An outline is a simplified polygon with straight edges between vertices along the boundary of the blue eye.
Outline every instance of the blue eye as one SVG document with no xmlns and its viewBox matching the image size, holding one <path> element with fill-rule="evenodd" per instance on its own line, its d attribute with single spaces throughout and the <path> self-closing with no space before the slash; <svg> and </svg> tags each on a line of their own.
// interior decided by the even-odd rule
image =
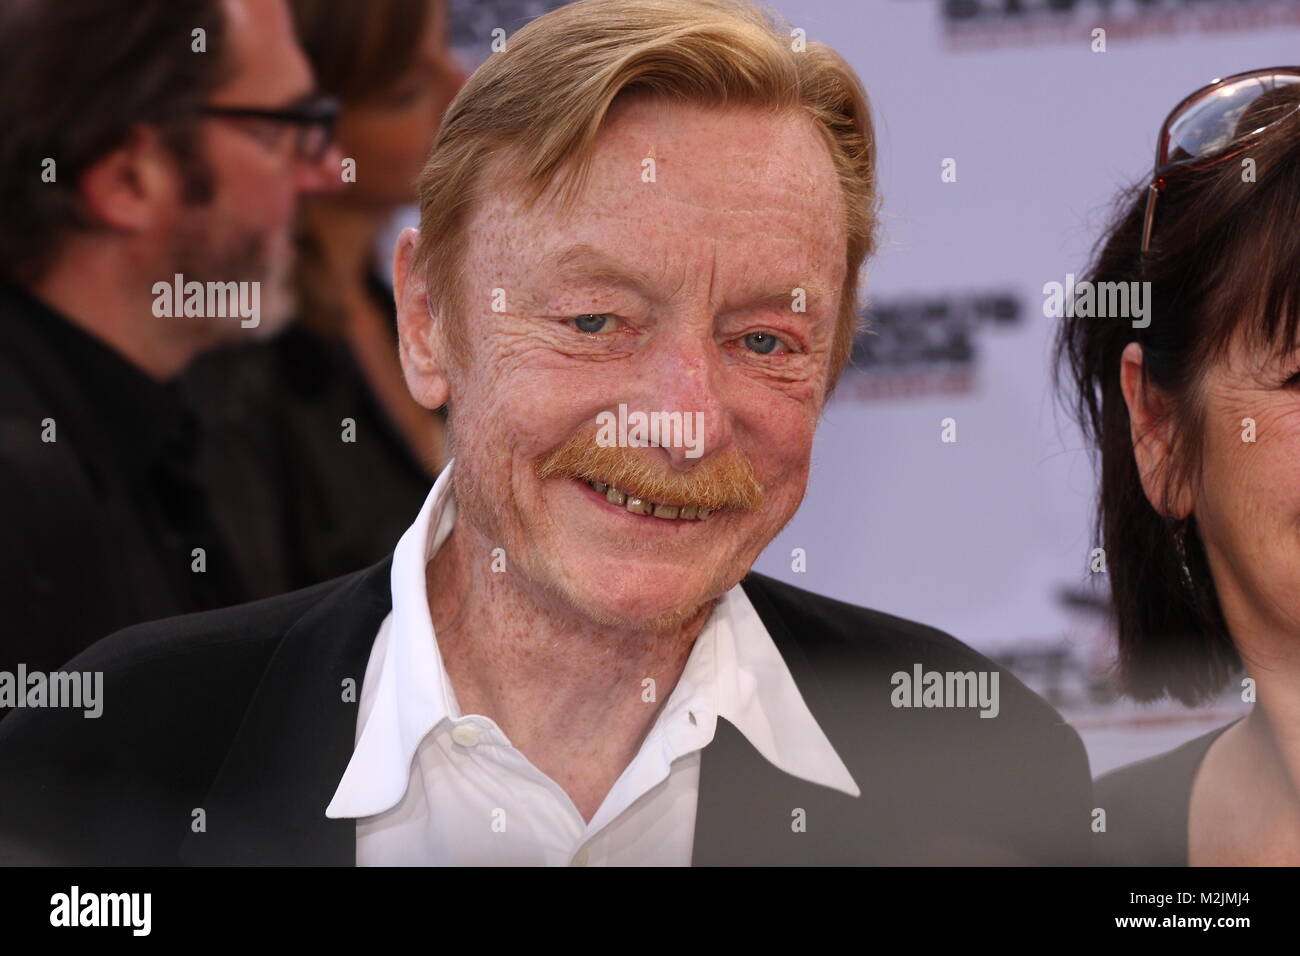
<svg viewBox="0 0 1300 956">
<path fill-rule="evenodd" d="M 776 337 L 768 333 L 756 332 L 745 335 L 744 340 L 747 347 L 759 354 L 771 354 L 780 343 Z"/>
<path fill-rule="evenodd" d="M 585 333 L 593 334 L 601 331 L 606 325 L 611 317 L 605 314 L 586 314 L 577 317 L 573 320 L 578 330 Z"/>
</svg>

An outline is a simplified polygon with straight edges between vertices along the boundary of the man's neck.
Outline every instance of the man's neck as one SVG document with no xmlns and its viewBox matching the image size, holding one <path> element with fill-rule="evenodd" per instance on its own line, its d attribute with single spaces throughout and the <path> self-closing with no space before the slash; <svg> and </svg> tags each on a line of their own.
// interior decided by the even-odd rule
<svg viewBox="0 0 1300 956">
<path fill-rule="evenodd" d="M 493 573 L 491 550 L 463 520 L 457 524 L 426 570 L 430 610 L 440 651 L 462 713 L 490 716 L 518 749 L 565 790 L 588 821 L 618 776 L 635 755 L 661 706 L 678 682 L 693 646 L 716 602 L 701 607 L 688 621 L 667 631 L 615 630 L 587 621 L 554 597 L 527 588 L 514 573 Z"/>
<path fill-rule="evenodd" d="M 200 330 L 185 328 L 183 318 L 158 318 L 153 315 L 151 290 L 155 281 L 171 281 L 160 268 L 152 279 L 140 278 L 138 265 L 114 255 L 86 249 L 74 240 L 50 269 L 29 288 L 31 293 L 77 326 L 103 342 L 155 381 L 166 382 L 179 374 L 206 345 Z"/>
</svg>

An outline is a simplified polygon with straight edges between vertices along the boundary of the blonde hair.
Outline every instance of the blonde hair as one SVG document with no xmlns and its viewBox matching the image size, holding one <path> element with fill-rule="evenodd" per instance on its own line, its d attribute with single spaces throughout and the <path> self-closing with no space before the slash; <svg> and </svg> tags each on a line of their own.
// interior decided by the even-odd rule
<svg viewBox="0 0 1300 956">
<path fill-rule="evenodd" d="M 646 93 L 703 106 L 753 106 L 805 112 L 825 138 L 842 189 L 847 266 L 831 350 L 829 388 L 833 388 L 849 358 L 858 323 L 858 288 L 860 267 L 876 246 L 875 145 L 868 101 L 858 76 L 838 53 L 817 42 L 798 52 L 770 14 L 743 0 L 579 0 L 532 21 L 509 38 L 505 51 L 494 54 L 473 74 L 448 109 L 419 183 L 421 221 L 414 265 L 424 269 L 430 297 L 447 316 L 464 315 L 461 281 L 464 227 L 488 159 L 505 149 L 519 159 L 517 177 L 526 204 L 533 205 L 554 188 L 564 210 L 581 192 L 602 124 L 619 96 Z M 452 320 L 446 326 L 454 350 L 464 356 L 468 337 L 463 322 Z"/>
</svg>

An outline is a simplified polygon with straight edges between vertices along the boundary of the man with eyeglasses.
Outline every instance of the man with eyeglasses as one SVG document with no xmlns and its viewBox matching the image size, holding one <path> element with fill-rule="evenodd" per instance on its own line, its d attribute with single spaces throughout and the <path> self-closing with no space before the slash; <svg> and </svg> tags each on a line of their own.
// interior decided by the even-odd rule
<svg viewBox="0 0 1300 956">
<path fill-rule="evenodd" d="M 0 545 L 0 673 L 50 671 L 99 638 L 131 623 L 239 602 L 250 596 L 190 467 L 202 443 L 197 420 L 183 400 L 175 379 L 198 354 L 237 337 L 268 333 L 290 314 L 291 227 L 299 198 L 339 183 L 339 155 L 330 147 L 333 104 L 315 94 L 312 72 L 296 41 L 284 0 L 61 0 L 53 4 L 0 0 L 0 154 L 5 172 L 0 191 Z M 155 288 L 178 280 L 186 284 L 255 291 L 261 313 L 253 323 L 205 303 L 160 303 Z"/>
</svg>

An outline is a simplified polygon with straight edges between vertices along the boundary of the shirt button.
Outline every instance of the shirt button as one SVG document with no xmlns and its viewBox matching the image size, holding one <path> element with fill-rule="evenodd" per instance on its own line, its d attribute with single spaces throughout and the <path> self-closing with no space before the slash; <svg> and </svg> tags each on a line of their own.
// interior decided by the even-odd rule
<svg viewBox="0 0 1300 956">
<path fill-rule="evenodd" d="M 452 737 L 455 742 L 465 747 L 473 747 L 479 742 L 479 733 L 474 727 L 464 724 L 455 726 L 452 732 Z"/>
<path fill-rule="evenodd" d="M 589 856 L 587 848 L 583 847 L 575 854 L 571 861 L 570 866 L 581 867 L 587 866 L 589 861 Z"/>
</svg>

